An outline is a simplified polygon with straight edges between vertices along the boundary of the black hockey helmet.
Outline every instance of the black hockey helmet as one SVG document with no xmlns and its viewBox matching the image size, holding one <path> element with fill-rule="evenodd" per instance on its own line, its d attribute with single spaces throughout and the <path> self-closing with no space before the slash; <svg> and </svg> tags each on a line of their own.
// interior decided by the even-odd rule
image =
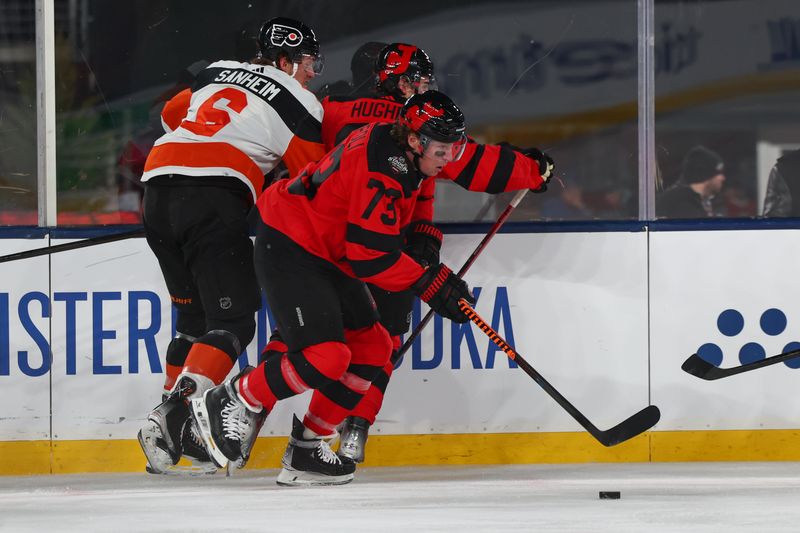
<svg viewBox="0 0 800 533">
<path fill-rule="evenodd" d="M 378 57 L 387 45 L 387 43 L 371 41 L 363 44 L 353 54 L 350 65 L 352 76 L 352 83 L 355 88 L 360 88 L 363 84 L 365 89 L 372 89 L 375 85 L 376 68 Z"/>
<path fill-rule="evenodd" d="M 431 90 L 421 94 L 415 94 L 406 101 L 400 113 L 400 122 L 418 134 L 440 142 L 451 143 L 463 142 L 465 138 L 465 120 L 463 112 L 451 99 L 441 92 L 435 90 Z"/>
<path fill-rule="evenodd" d="M 386 46 L 379 55 L 375 66 L 378 76 L 378 88 L 388 94 L 397 94 L 399 80 L 404 76 L 417 89 L 422 77 L 427 77 L 432 84 L 434 79 L 433 64 L 428 55 L 419 47 L 403 43 L 393 43 Z"/>
<path fill-rule="evenodd" d="M 314 58 L 314 72 L 318 74 L 322 72 L 324 63 L 319 44 L 312 29 L 300 21 L 285 17 L 276 17 L 265 21 L 259 32 L 258 38 L 259 56 L 277 63 L 280 52 L 286 53 L 290 61 L 297 63 L 301 61 L 303 56 L 309 56 Z"/>
</svg>

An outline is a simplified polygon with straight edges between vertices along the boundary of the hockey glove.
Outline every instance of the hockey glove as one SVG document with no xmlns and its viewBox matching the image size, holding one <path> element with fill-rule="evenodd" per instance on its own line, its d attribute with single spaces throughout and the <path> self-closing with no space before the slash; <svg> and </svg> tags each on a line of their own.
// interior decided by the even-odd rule
<svg viewBox="0 0 800 533">
<path fill-rule="evenodd" d="M 405 252 L 423 266 L 431 266 L 439 264 L 440 260 L 440 251 L 443 236 L 442 233 L 436 226 L 429 222 L 418 221 L 411 224 L 406 233 L 406 247 Z"/>
<path fill-rule="evenodd" d="M 539 169 L 540 175 L 544 182 L 537 189 L 530 189 L 535 193 L 541 193 L 547 191 L 547 184 L 553 175 L 554 163 L 550 156 L 536 148 L 531 148 L 521 149 L 523 154 L 537 162 Z"/>
<path fill-rule="evenodd" d="M 473 306 L 476 300 L 471 293 L 467 284 L 450 270 L 446 265 L 440 263 L 427 269 L 417 282 L 412 286 L 412 290 L 437 313 L 444 317 L 458 323 L 465 323 L 470 319 L 459 309 L 458 301 L 463 298 Z"/>
<path fill-rule="evenodd" d="M 535 147 L 523 148 L 519 147 L 504 141 L 497 144 L 509 148 L 510 148 L 528 157 L 536 162 L 543 182 L 537 189 L 530 189 L 535 193 L 542 193 L 547 191 L 547 184 L 553 175 L 554 167 L 554 163 L 551 157 Z"/>
</svg>

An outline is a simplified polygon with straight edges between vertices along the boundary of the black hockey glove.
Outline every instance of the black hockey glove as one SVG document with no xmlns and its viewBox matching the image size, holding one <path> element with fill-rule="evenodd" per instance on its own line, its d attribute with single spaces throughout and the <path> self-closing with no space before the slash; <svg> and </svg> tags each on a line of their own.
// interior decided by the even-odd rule
<svg viewBox="0 0 800 533">
<path fill-rule="evenodd" d="M 440 251 L 443 236 L 441 231 L 437 227 L 431 223 L 422 221 L 418 221 L 411 224 L 406 233 L 406 247 L 405 252 L 423 266 L 430 266 L 437 265 L 440 261 Z"/>
<path fill-rule="evenodd" d="M 540 175 L 544 182 L 537 189 L 531 189 L 532 192 L 537 193 L 541 193 L 546 191 L 548 182 L 553 175 L 554 163 L 550 156 L 536 148 L 533 147 L 527 148 L 521 150 L 522 153 L 536 162 L 539 168 Z"/>
<path fill-rule="evenodd" d="M 412 290 L 437 313 L 444 317 L 458 323 L 465 323 L 470 319 L 459 309 L 458 301 L 463 298 L 473 306 L 476 300 L 471 293 L 467 284 L 450 270 L 446 265 L 440 263 L 427 269 L 417 282 L 412 286 Z"/>
</svg>

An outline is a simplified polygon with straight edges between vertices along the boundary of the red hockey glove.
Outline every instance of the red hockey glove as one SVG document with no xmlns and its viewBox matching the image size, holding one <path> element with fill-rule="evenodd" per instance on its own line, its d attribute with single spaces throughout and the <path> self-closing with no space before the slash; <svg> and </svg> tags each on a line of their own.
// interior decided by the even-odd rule
<svg viewBox="0 0 800 533">
<path fill-rule="evenodd" d="M 441 263 L 427 269 L 417 282 L 412 286 L 412 290 L 437 313 L 444 317 L 458 323 L 464 323 L 470 320 L 460 309 L 458 303 L 462 298 L 474 305 L 476 300 L 471 293 L 467 284 L 445 265 Z"/>
<path fill-rule="evenodd" d="M 431 223 L 422 221 L 418 221 L 411 224 L 406 233 L 406 247 L 405 252 L 423 266 L 430 266 L 437 265 L 440 261 L 440 251 L 443 236 L 441 231 L 437 227 Z"/>
<path fill-rule="evenodd" d="M 541 193 L 547 191 L 547 184 L 553 175 L 554 163 L 550 156 L 536 148 L 533 147 L 527 148 L 521 150 L 522 153 L 536 162 L 539 168 L 540 175 L 544 182 L 537 189 L 530 189 L 535 193 Z"/>
</svg>

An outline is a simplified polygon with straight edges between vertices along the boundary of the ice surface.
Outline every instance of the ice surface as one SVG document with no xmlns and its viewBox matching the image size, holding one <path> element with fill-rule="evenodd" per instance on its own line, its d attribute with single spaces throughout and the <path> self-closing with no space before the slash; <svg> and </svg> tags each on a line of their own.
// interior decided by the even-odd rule
<svg viewBox="0 0 800 533">
<path fill-rule="evenodd" d="M 282 488 L 274 484 L 277 471 L 243 471 L 232 477 L 180 478 L 142 474 L 111 474 L 11 477 L 0 477 L 0 532 L 82 531 L 101 532 L 278 531 L 309 533 L 316 531 L 379 532 L 502 531 L 574 532 L 800 532 L 800 463 L 658 463 L 654 464 L 603 464 L 473 467 L 361 468 L 352 484 L 338 487 Z M 621 490 L 621 500 L 599 500 L 598 491 Z"/>
</svg>

